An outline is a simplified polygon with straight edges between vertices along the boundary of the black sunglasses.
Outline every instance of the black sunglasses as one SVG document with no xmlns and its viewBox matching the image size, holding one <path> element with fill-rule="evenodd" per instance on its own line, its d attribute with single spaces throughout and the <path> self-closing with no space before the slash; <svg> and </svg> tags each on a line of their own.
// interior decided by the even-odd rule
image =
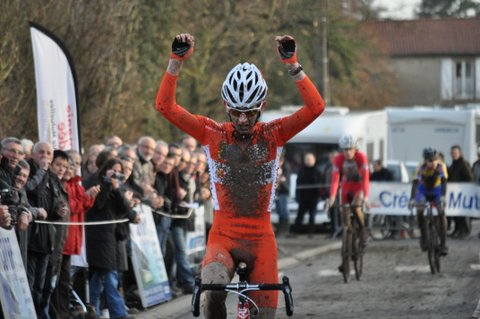
<svg viewBox="0 0 480 319">
<path fill-rule="evenodd" d="M 242 111 L 234 109 L 230 109 L 229 112 L 229 114 L 235 117 L 240 117 L 242 113 L 243 114 L 247 117 L 250 118 L 256 116 L 258 113 L 259 115 L 259 110 L 250 110 Z"/>
</svg>

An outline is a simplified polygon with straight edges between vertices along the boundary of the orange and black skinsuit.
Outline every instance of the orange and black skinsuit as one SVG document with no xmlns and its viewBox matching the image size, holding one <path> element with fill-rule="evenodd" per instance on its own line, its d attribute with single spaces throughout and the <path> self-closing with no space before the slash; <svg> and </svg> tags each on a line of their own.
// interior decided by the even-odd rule
<svg viewBox="0 0 480 319">
<path fill-rule="evenodd" d="M 278 282 L 277 251 L 275 239 L 270 220 L 270 212 L 273 205 L 278 166 L 282 148 L 287 141 L 317 118 L 324 111 L 324 102 L 314 85 L 308 77 L 295 83 L 306 105 L 291 115 L 268 123 L 258 122 L 254 125 L 252 136 L 244 139 L 235 131 L 232 122 L 220 123 L 206 117 L 192 114 L 176 103 L 175 97 L 177 77 L 166 72 L 161 82 L 156 101 L 156 109 L 178 128 L 197 139 L 203 147 L 207 155 L 215 208 L 215 215 L 207 246 L 207 251 L 203 262 L 203 266 L 213 262 L 221 263 L 232 271 L 239 260 L 246 261 L 250 270 L 249 281 L 253 283 L 271 283 Z M 279 292 L 270 291 L 249 295 L 255 299 L 258 306 L 276 308 Z"/>
</svg>

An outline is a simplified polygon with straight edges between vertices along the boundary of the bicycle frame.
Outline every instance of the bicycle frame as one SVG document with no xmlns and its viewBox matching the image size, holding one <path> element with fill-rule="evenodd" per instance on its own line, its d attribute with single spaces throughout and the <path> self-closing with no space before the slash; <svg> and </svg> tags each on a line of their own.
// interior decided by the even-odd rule
<svg viewBox="0 0 480 319">
<path fill-rule="evenodd" d="M 280 290 L 283 292 L 285 299 L 286 312 L 287 316 L 292 316 L 294 308 L 291 287 L 287 276 L 282 277 L 282 283 L 278 284 L 252 284 L 247 282 L 246 277 L 246 263 L 241 262 L 236 271 L 240 278 L 238 283 L 222 284 L 202 284 L 200 278 L 195 278 L 195 284 L 192 298 L 191 309 L 194 317 L 198 317 L 200 313 L 200 294 L 204 291 L 225 291 L 229 293 L 234 293 L 238 295 L 237 312 L 237 319 L 250 319 L 250 307 L 253 306 L 259 311 L 258 307 L 253 300 L 246 295 L 248 291 L 269 290 Z"/>
<path fill-rule="evenodd" d="M 415 205 L 417 211 L 419 206 L 424 207 L 423 215 L 427 218 L 424 219 L 425 226 L 425 240 L 427 244 L 427 252 L 430 268 L 432 274 L 439 273 L 440 271 L 440 239 L 439 232 L 440 222 L 439 217 L 441 216 L 438 211 L 436 215 L 433 214 L 433 207 L 436 207 L 435 203 L 431 201 L 427 201 L 425 204 L 419 205 Z"/>
<path fill-rule="evenodd" d="M 350 277 L 350 262 L 352 259 L 354 263 L 355 275 L 357 280 L 360 280 L 363 269 L 363 248 L 359 245 L 361 233 L 360 232 L 360 225 L 355 214 L 354 209 L 356 207 L 362 207 L 362 211 L 365 212 L 364 204 L 359 205 L 343 204 L 339 206 L 343 215 L 343 219 L 346 223 L 343 225 L 342 242 L 342 256 L 343 274 L 344 282 L 348 284 Z"/>
<path fill-rule="evenodd" d="M 440 272 L 440 249 L 439 226 L 439 217 L 440 215 L 437 209 L 437 215 L 433 215 L 433 206 L 431 202 L 427 201 L 425 207 L 427 214 L 427 228 L 427 234 L 426 236 L 428 244 L 428 251 L 427 249 L 431 273 L 434 274 Z"/>
</svg>

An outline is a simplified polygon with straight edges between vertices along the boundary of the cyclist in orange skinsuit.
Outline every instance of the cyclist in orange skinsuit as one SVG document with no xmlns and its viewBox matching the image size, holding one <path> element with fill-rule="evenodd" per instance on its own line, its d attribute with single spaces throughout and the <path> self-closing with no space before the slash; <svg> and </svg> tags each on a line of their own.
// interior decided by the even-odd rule
<svg viewBox="0 0 480 319">
<path fill-rule="evenodd" d="M 194 37 L 186 32 L 175 37 L 167 70 L 161 82 L 156 101 L 156 109 L 176 126 L 199 141 L 207 154 L 211 178 L 212 192 L 215 203 L 215 216 L 207 245 L 207 250 L 202 269 L 202 282 L 225 284 L 231 281 L 235 268 L 239 261 L 245 261 L 250 269 L 249 281 L 253 283 L 271 283 L 278 282 L 277 249 L 269 214 L 273 205 L 278 166 L 283 145 L 297 133 L 306 127 L 324 111 L 324 103 L 319 93 L 296 60 L 296 47 L 294 39 L 290 36 L 277 36 L 276 40 L 278 52 L 289 73 L 294 79 L 305 105 L 292 115 L 268 123 L 258 122 L 261 110 L 265 104 L 267 86 L 261 73 L 255 65 L 247 63 L 239 64 L 230 71 L 222 87 L 222 97 L 230 122 L 219 123 L 207 117 L 191 114 L 175 102 L 176 83 L 183 62 L 194 50 Z M 267 291 L 263 292 L 253 292 L 249 295 L 261 309 L 257 318 L 274 318 L 278 297 L 278 291 Z M 226 292 L 206 292 L 205 318 L 226 318 L 225 298 Z"/>
</svg>

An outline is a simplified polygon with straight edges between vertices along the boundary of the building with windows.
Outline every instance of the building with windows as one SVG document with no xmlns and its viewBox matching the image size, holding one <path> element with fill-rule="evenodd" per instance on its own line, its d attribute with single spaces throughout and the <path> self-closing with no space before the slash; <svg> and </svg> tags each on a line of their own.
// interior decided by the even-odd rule
<svg viewBox="0 0 480 319">
<path fill-rule="evenodd" d="M 399 87 L 399 99 L 397 106 L 430 105 L 452 106 L 460 104 L 475 103 L 480 103 L 480 18 L 442 18 L 435 19 L 371 21 L 366 24 L 368 31 L 384 45 L 386 52 L 391 56 L 391 68 L 397 76 L 397 80 Z"/>
</svg>

